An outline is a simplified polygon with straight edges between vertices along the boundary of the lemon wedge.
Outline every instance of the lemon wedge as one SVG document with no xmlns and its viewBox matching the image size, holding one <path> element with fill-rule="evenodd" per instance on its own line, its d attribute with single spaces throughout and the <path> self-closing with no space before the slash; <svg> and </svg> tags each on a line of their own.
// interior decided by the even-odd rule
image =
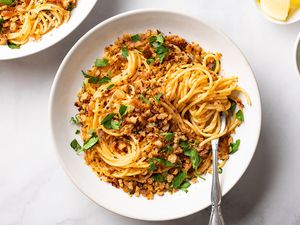
<svg viewBox="0 0 300 225">
<path fill-rule="evenodd" d="M 260 4 L 262 9 L 265 14 L 277 20 L 285 21 L 287 18 L 290 8 L 290 0 L 261 0 L 261 4 Z"/>
</svg>

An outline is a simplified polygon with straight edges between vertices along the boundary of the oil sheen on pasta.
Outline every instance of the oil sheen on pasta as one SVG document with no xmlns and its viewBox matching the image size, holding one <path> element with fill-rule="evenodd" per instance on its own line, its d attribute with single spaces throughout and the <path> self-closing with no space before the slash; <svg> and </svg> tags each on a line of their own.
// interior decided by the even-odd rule
<svg viewBox="0 0 300 225">
<path fill-rule="evenodd" d="M 231 136 L 244 119 L 243 114 L 243 105 L 237 95 L 242 92 L 251 104 L 247 93 L 237 85 L 239 79 L 235 76 L 225 77 L 219 75 L 221 66 L 220 59 L 222 54 L 218 53 L 205 52 L 197 43 L 190 43 L 176 35 L 169 35 L 165 36 L 157 30 L 149 30 L 144 33 L 132 35 L 128 33 L 117 39 L 115 43 L 105 48 L 103 58 L 96 60 L 95 64 L 90 70 L 83 72 L 85 78 L 77 100 L 75 104 L 79 111 L 77 117 L 81 126 L 81 137 L 88 147 L 83 148 L 86 162 L 100 178 L 123 190 L 131 195 L 142 196 L 152 199 L 155 194 L 162 195 L 166 192 L 174 192 L 180 190 L 187 192 L 191 183 L 197 182 L 197 178 L 211 170 L 211 140 L 221 136 L 220 146 L 218 154 L 221 168 L 229 157 L 229 153 L 234 147 L 237 151 L 238 146 Z M 220 133 L 220 115 L 224 111 L 228 117 L 225 131 Z M 97 137 L 97 142 L 91 147 L 88 143 L 90 139 Z"/>
<path fill-rule="evenodd" d="M 0 1 L 0 45 L 10 44 L 17 45 L 22 45 L 28 42 L 32 38 L 37 40 L 44 34 L 68 21 L 70 16 L 70 12 L 76 5 L 76 0 L 4 0 Z"/>
</svg>

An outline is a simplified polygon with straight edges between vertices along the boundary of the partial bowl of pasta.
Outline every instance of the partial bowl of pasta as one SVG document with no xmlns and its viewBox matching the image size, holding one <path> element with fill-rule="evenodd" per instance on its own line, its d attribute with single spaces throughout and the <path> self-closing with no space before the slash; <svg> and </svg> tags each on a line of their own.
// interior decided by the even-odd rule
<svg viewBox="0 0 300 225">
<path fill-rule="evenodd" d="M 97 1 L 98 0 L 91 0 L 88 5 L 87 3 L 79 0 L 64 0 L 60 1 L 44 0 L 0 0 L 0 60 L 5 60 L 19 58 L 33 54 L 43 50 L 53 45 L 61 40 L 73 31 L 83 21 L 93 8 Z"/>
<path fill-rule="evenodd" d="M 251 161 L 259 138 L 261 122 L 261 106 L 258 88 L 250 67 L 241 52 L 224 34 L 198 19 L 180 13 L 153 9 L 145 9 L 123 13 L 105 21 L 96 26 L 80 39 L 67 55 L 59 68 L 51 91 L 49 109 L 51 130 L 55 149 L 63 167 L 74 183 L 81 191 L 98 204 L 114 212 L 128 217 L 145 220 L 169 220 L 189 215 L 210 206 L 211 174 L 211 139 L 220 138 L 219 155 L 219 171 L 221 179 L 222 194 L 226 194 L 240 178 Z M 226 113 L 227 123 L 224 132 L 220 131 L 220 113 Z"/>
</svg>

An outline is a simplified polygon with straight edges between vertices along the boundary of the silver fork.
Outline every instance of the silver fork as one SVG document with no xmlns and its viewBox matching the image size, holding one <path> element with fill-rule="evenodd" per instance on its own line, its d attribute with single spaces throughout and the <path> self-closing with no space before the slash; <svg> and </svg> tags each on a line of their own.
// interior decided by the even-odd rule
<svg viewBox="0 0 300 225">
<path fill-rule="evenodd" d="M 219 181 L 218 170 L 218 158 L 217 154 L 219 141 L 219 138 L 211 141 L 212 146 L 213 164 L 213 176 L 212 181 L 211 200 L 212 208 L 209 223 L 209 225 L 225 225 L 222 214 L 221 209 L 221 201 L 222 195 Z M 219 132 L 223 132 L 225 128 L 226 124 L 226 116 L 223 112 L 221 118 L 221 131 Z"/>
</svg>

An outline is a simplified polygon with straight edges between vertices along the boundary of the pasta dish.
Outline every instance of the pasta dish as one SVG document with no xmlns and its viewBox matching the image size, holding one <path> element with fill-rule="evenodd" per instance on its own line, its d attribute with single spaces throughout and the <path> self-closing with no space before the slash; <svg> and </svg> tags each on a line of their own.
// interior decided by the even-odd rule
<svg viewBox="0 0 300 225">
<path fill-rule="evenodd" d="M 19 48 L 19 46 L 27 43 L 31 38 L 38 40 L 44 34 L 68 21 L 70 16 L 70 12 L 76 5 L 76 0 L 0 0 L 0 45 L 7 45 L 11 48 Z"/>
<path fill-rule="evenodd" d="M 157 30 L 149 30 L 144 33 L 132 35 L 128 33 L 117 39 L 115 43 L 105 48 L 103 57 L 96 59 L 92 68 L 82 72 L 84 80 L 75 104 L 80 112 L 70 119 L 74 123 L 80 125 L 81 130 L 77 130 L 75 134 L 80 134 L 83 141 L 82 145 L 75 139 L 71 142 L 71 146 L 77 153 L 84 152 L 85 161 L 102 180 L 110 183 L 117 188 L 121 188 L 130 195 L 143 196 L 149 199 L 153 198 L 155 194 L 162 195 L 166 192 L 172 193 L 181 190 L 187 192 L 190 185 L 196 182 L 200 176 L 210 171 L 212 163 L 211 140 L 215 139 L 220 137 L 219 152 L 219 173 L 228 159 L 229 155 L 237 151 L 241 140 L 234 140 L 231 136 L 235 130 L 244 120 L 243 110 L 244 106 L 238 96 L 242 92 L 250 105 L 250 99 L 247 94 L 238 84 L 237 76 L 226 77 L 220 76 L 221 64 L 221 54 L 204 51 L 198 43 L 190 43 L 176 35 L 164 35 Z M 224 131 L 220 133 L 220 113 L 226 113 L 227 123 Z"/>
</svg>

